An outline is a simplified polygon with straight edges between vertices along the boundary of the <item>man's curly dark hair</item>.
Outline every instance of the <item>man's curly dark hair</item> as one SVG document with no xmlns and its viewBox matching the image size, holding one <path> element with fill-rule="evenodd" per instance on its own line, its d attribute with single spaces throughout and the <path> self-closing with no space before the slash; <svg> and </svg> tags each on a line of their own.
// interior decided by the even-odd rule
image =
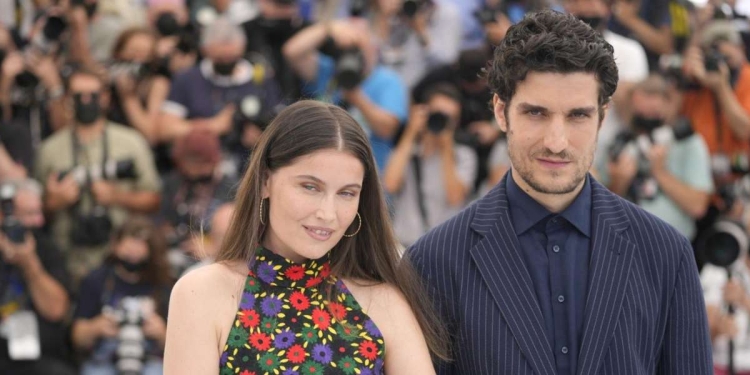
<svg viewBox="0 0 750 375">
<path fill-rule="evenodd" d="M 524 80 L 528 72 L 572 73 L 579 72 L 594 73 L 599 83 L 598 103 L 600 107 L 600 117 L 603 113 L 601 107 L 609 101 L 616 88 L 618 80 L 618 72 L 613 55 L 613 47 L 597 32 L 573 16 L 550 10 L 545 10 L 528 14 L 524 19 L 510 28 L 501 44 L 496 49 L 488 73 L 489 85 L 493 93 L 497 94 L 502 101 L 508 104 L 514 95 L 519 82 Z"/>
</svg>

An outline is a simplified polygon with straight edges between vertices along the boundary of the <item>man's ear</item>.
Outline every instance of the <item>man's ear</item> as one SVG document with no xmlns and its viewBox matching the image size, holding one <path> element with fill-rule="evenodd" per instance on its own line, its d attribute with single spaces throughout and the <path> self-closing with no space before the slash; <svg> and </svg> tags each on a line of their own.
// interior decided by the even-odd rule
<svg viewBox="0 0 750 375">
<path fill-rule="evenodd" d="M 501 130 L 506 134 L 508 130 L 507 127 L 507 123 L 506 119 L 505 114 L 506 103 L 501 100 L 496 93 L 493 97 L 493 110 L 497 123 Z"/>
</svg>

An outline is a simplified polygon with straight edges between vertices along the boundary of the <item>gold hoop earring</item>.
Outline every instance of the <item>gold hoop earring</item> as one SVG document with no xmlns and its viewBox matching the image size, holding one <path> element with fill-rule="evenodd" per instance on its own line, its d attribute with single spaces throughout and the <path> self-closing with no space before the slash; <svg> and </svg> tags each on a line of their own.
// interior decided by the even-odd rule
<svg viewBox="0 0 750 375">
<path fill-rule="evenodd" d="M 263 220 L 264 213 L 263 208 L 263 203 L 265 199 L 266 198 L 262 198 L 260 202 L 260 206 L 259 213 L 260 223 L 265 226 L 266 224 Z"/>
<path fill-rule="evenodd" d="M 349 234 L 344 234 L 344 237 L 348 237 L 349 238 L 353 237 L 357 234 L 358 234 L 361 229 L 362 225 L 362 220 L 360 215 L 357 211 L 357 217 L 359 220 L 359 224 L 357 229 L 353 234 L 347 235 Z"/>
</svg>

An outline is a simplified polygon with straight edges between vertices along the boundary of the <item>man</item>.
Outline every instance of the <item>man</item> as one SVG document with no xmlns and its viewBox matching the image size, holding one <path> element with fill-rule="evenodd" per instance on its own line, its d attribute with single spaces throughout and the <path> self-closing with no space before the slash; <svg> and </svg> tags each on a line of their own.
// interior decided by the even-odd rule
<svg viewBox="0 0 750 375">
<path fill-rule="evenodd" d="M 598 131 L 609 99 L 616 87 L 617 73 L 612 47 L 596 32 L 572 16 L 548 10 L 531 14 L 512 28 L 497 50 L 489 75 L 496 120 L 506 132 L 512 171 L 486 196 L 415 243 L 408 254 L 422 276 L 454 338 L 454 362 L 439 365 L 438 374 L 577 374 L 581 375 L 606 374 L 711 374 L 710 344 L 701 288 L 689 242 L 673 228 L 608 191 L 587 174 L 592 164 Z"/>
<path fill-rule="evenodd" d="M 303 92 L 312 97 L 325 101 L 348 105 L 350 113 L 368 132 L 378 168 L 382 171 L 392 151 L 397 134 L 408 113 L 408 102 L 406 89 L 402 81 L 395 72 L 377 64 L 377 48 L 371 36 L 366 23 L 353 20 L 345 20 L 316 24 L 299 32 L 284 45 L 283 51 L 291 66 L 306 83 Z M 318 52 L 323 49 L 328 55 Z"/>
<path fill-rule="evenodd" d="M 461 117 L 461 97 L 458 89 L 447 84 L 439 84 L 432 88 L 426 95 L 427 104 L 414 107 L 407 127 L 388 163 L 383 176 L 383 184 L 386 192 L 394 198 L 394 228 L 397 236 L 402 245 L 409 246 L 430 229 L 448 219 L 457 213 L 464 207 L 472 190 L 476 169 L 477 159 L 474 150 L 469 146 L 458 144 L 453 140 Z"/>
<path fill-rule="evenodd" d="M 42 189 L 38 182 L 30 178 L 4 182 L 0 187 L 4 217 L 0 217 L 0 224 L 12 215 L 16 220 L 19 237 L 14 239 L 4 231 L 0 235 L 0 310 L 0 366 L 4 373 L 39 375 L 46 374 L 71 375 L 76 373 L 67 361 L 68 349 L 63 322 L 70 304 L 67 289 L 68 277 L 62 257 L 58 249 L 41 230 L 44 223 L 41 195 Z M 26 324 L 32 336 L 26 337 L 40 349 L 35 355 L 19 349 L 23 347 L 22 338 L 11 333 L 13 328 L 23 321 L 23 317 L 30 317 L 37 325 Z"/>
<path fill-rule="evenodd" d="M 750 161 L 750 75 L 750 66 L 745 59 L 741 39 L 734 24 L 727 21 L 714 21 L 700 31 L 698 45 L 689 47 L 685 54 L 684 70 L 686 77 L 694 83 L 684 95 L 683 108 L 683 115 L 689 119 L 695 128 L 696 132 L 704 138 L 710 152 L 713 176 L 717 192 L 730 185 L 740 177 L 750 171 L 748 165 Z M 719 214 L 731 211 L 733 207 L 727 207 L 726 202 L 717 196 L 713 201 L 713 206 L 698 226 L 707 228 Z"/>
<path fill-rule="evenodd" d="M 54 239 L 66 256 L 70 272 L 75 282 L 103 261 L 111 229 L 121 224 L 130 212 L 151 213 L 158 209 L 160 201 L 160 180 L 156 170 L 151 150 L 145 140 L 136 130 L 108 122 L 102 109 L 107 107 L 108 101 L 104 82 L 100 76 L 90 70 L 80 69 L 72 74 L 68 82 L 68 103 L 74 110 L 75 122 L 52 135 L 42 144 L 36 161 L 35 174 L 36 179 L 45 183 L 44 208 L 51 216 L 51 226 Z M 119 165 L 116 171 L 108 166 Z"/>
<path fill-rule="evenodd" d="M 676 116 L 679 104 L 676 93 L 662 77 L 653 75 L 634 87 L 630 97 L 632 112 L 631 126 L 617 137 L 623 141 L 616 143 L 607 153 L 617 152 L 608 163 L 608 169 L 600 171 L 600 181 L 616 194 L 628 198 L 642 208 L 667 222 L 689 239 L 693 239 L 696 233 L 695 221 L 706 213 L 713 186 L 708 149 L 701 135 L 693 133 L 689 121 Z M 626 150 L 616 152 L 624 143 Z"/>
<path fill-rule="evenodd" d="M 245 52 L 246 38 L 241 28 L 232 24 L 227 18 L 219 18 L 202 32 L 201 49 L 205 58 L 196 66 L 174 78 L 169 95 L 163 106 L 160 127 L 161 141 L 170 142 L 187 134 L 195 127 L 207 129 L 217 135 L 227 135 L 232 133 L 236 109 L 244 99 L 252 97 L 259 102 L 260 110 L 271 111 L 280 101 L 280 94 L 275 79 L 259 64 L 254 64 L 243 58 Z"/>
</svg>

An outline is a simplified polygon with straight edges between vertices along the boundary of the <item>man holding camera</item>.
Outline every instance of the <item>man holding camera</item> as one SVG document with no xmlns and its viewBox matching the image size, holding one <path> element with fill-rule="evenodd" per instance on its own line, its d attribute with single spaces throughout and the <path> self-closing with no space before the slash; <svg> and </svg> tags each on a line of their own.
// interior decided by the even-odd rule
<svg viewBox="0 0 750 375">
<path fill-rule="evenodd" d="M 465 205 L 472 188 L 476 173 L 477 157 L 472 147 L 454 143 L 454 136 L 461 117 L 461 96 L 456 88 L 447 84 L 439 84 L 430 89 L 426 95 L 426 104 L 414 106 L 407 126 L 384 172 L 383 181 L 386 192 L 394 196 L 394 227 L 401 244 L 407 247 L 411 245 L 431 228 L 441 223 L 459 212 Z"/>
<path fill-rule="evenodd" d="M 408 107 L 407 91 L 402 81 L 394 71 L 377 65 L 377 49 L 365 20 L 340 20 L 315 24 L 298 33 L 284 45 L 283 52 L 292 67 L 306 84 L 303 88 L 304 93 L 324 101 L 345 104 L 352 115 L 368 132 L 378 168 L 384 168 L 394 146 L 394 141 L 400 127 L 407 117 Z"/>
<path fill-rule="evenodd" d="M 75 374 L 72 368 L 65 362 L 68 350 L 62 323 L 69 305 L 69 297 L 66 289 L 68 277 L 59 249 L 41 231 L 44 221 L 41 198 L 42 188 L 35 180 L 25 179 L 5 182 L 0 187 L 0 203 L 2 210 L 0 241 L 0 367 L 3 373 L 39 375 L 44 374 L 69 375 Z"/>
<path fill-rule="evenodd" d="M 696 132 L 704 138 L 711 156 L 711 165 L 717 192 L 731 191 L 735 181 L 740 177 L 749 172 L 750 138 L 750 66 L 745 59 L 740 36 L 735 26 L 730 21 L 713 21 L 702 30 L 698 39 L 700 44 L 686 49 L 683 67 L 684 76 L 693 83 L 684 94 L 683 113 L 692 122 Z M 734 211 L 730 204 L 734 197 L 725 195 L 714 197 L 712 208 L 699 226 L 708 226 L 719 215 Z"/>
<path fill-rule="evenodd" d="M 281 102 L 281 98 L 278 86 L 272 74 L 261 63 L 253 63 L 243 58 L 246 46 L 246 36 L 241 28 L 222 16 L 202 31 L 201 50 L 205 58 L 196 66 L 174 78 L 169 95 L 163 106 L 160 124 L 160 137 L 162 141 L 171 142 L 187 134 L 195 127 L 209 130 L 219 136 L 230 134 L 233 130 L 235 113 L 244 98 L 252 96 L 261 99 L 261 107 L 265 110 L 271 110 Z"/>
<path fill-rule="evenodd" d="M 159 208 L 160 182 L 151 151 L 143 137 L 135 130 L 107 122 L 102 108 L 106 108 L 108 100 L 105 82 L 98 74 L 81 68 L 72 74 L 68 83 L 68 101 L 74 110 L 75 121 L 72 125 L 60 130 L 43 143 L 38 155 L 34 176 L 45 183 L 44 209 L 53 216 L 51 222 L 54 238 L 66 256 L 71 276 L 77 281 L 92 269 L 100 265 L 103 259 L 112 228 L 121 224 L 130 212 L 152 212 Z"/>
<path fill-rule="evenodd" d="M 706 212 L 713 187 L 708 150 L 701 136 L 694 133 L 688 121 L 678 117 L 675 99 L 676 94 L 661 76 L 652 75 L 634 87 L 630 96 L 632 115 L 631 126 L 618 136 L 608 151 L 610 159 L 607 169 L 600 172 L 602 181 L 616 194 L 629 198 L 644 209 L 669 223 L 689 239 L 696 235 L 695 220 L 701 218 Z"/>
</svg>

